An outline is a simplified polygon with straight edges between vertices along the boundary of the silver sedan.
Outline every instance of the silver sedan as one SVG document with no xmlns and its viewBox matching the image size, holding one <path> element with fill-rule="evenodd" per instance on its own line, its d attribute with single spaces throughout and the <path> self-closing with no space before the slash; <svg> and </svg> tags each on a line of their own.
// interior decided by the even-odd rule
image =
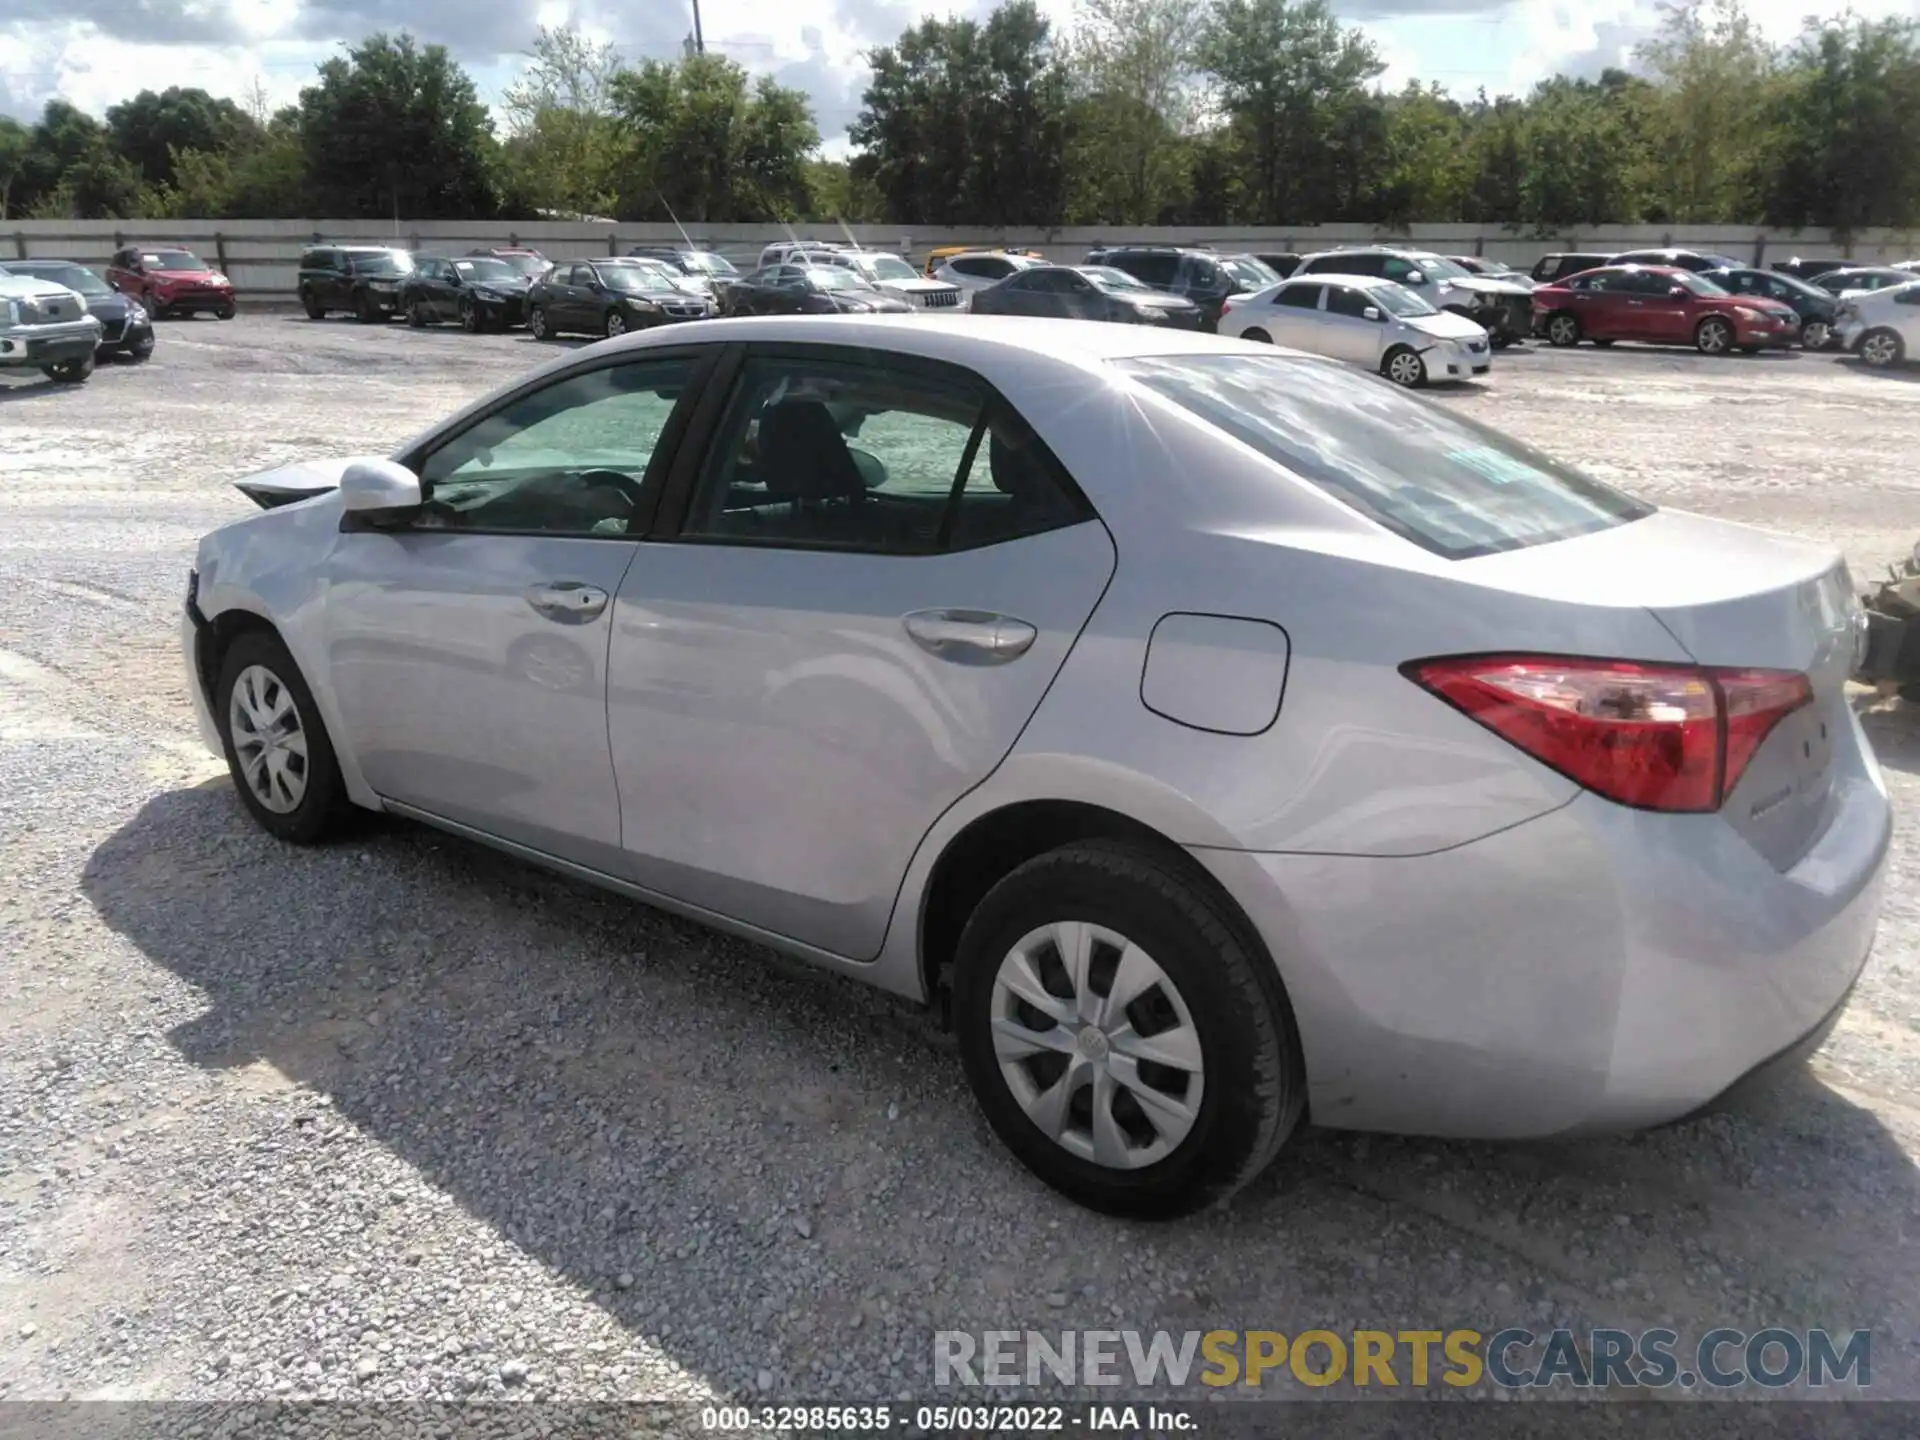
<svg viewBox="0 0 1920 1440">
<path fill-rule="evenodd" d="M 367 810 L 423 821 L 944 1008 L 981 1107 L 1010 1149 L 1047 1183 L 1103 1211 L 1165 1217 L 1226 1197 L 1263 1168 L 1300 1124 L 1507 1139 L 1643 1126 L 1683 1116 L 1817 1040 L 1838 1016 L 1873 944 L 1892 819 L 1880 772 L 1842 691 L 1856 645 L 1856 610 L 1844 565 L 1827 550 L 1642 503 L 1494 431 L 1336 362 L 1227 338 L 1054 320 L 822 317 L 691 323 L 562 355 L 386 455 L 295 464 L 242 482 L 264 511 L 206 536 L 187 586 L 182 639 L 205 734 L 261 828 L 288 843 L 318 842 Z"/>
</svg>

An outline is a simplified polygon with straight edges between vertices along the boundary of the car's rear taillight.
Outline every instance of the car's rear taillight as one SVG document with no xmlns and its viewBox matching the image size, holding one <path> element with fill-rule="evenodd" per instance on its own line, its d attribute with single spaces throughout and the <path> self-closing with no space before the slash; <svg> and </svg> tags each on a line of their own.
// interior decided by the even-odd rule
<svg viewBox="0 0 1920 1440">
<path fill-rule="evenodd" d="M 1720 807 L 1769 733 L 1784 717 L 1813 700 L 1808 677 L 1796 672 L 1669 665 L 1599 659 L 1525 655 L 1493 655 L 1410 662 L 1401 669 L 1409 678 L 1550 767 L 1604 798 L 1638 808 L 1671 812 L 1713 812 Z"/>
</svg>

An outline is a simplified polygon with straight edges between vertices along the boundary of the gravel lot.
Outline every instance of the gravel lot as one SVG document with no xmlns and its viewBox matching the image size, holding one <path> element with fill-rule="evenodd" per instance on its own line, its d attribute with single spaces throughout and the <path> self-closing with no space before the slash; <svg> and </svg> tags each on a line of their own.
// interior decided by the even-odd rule
<svg viewBox="0 0 1920 1440">
<path fill-rule="evenodd" d="M 929 1393 L 934 1328 L 1417 1328 L 1584 1325 L 1874 1328 L 1874 1391 L 1920 1399 L 1920 707 L 1859 697 L 1902 813 L 1881 945 L 1843 1026 L 1804 1076 L 1738 1112 L 1628 1140 L 1509 1148 L 1310 1133 L 1227 1212 L 1161 1229 L 1100 1220 L 1057 1199 L 1018 1169 L 976 1118 L 952 1050 L 920 1013 L 867 990 L 423 830 L 388 824 L 340 848 L 295 853 L 257 834 L 194 735 L 174 629 L 195 538 L 250 509 L 231 479 L 303 454 L 382 449 L 550 352 L 523 337 L 378 329 L 260 314 L 164 325 L 150 365 L 107 369 L 77 390 L 0 378 L 0 873 L 0 1340 L 0 1397 L 760 1397 L 852 1403 Z M 1833 541 L 1868 578 L 1920 537 L 1920 381 L 1806 355 L 1721 359 L 1626 348 L 1503 354 L 1492 382 L 1448 399 L 1658 501 Z"/>
</svg>

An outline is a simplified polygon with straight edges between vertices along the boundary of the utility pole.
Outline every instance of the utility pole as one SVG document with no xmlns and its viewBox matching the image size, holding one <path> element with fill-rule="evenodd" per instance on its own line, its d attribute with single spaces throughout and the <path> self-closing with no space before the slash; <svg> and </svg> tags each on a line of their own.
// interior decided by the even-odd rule
<svg viewBox="0 0 1920 1440">
<path fill-rule="evenodd" d="M 699 0 L 691 0 L 694 26 L 694 47 L 696 53 L 704 54 L 704 43 Z"/>
</svg>

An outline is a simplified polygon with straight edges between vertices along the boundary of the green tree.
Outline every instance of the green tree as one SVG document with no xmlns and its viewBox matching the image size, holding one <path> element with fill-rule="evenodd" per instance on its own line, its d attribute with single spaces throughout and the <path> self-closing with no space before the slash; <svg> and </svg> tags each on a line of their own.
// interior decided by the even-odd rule
<svg viewBox="0 0 1920 1440">
<path fill-rule="evenodd" d="M 1522 147 L 1521 218 L 1542 234 L 1576 225 L 1595 226 L 1622 222 L 1636 214 L 1636 198 L 1631 188 L 1637 143 L 1616 101 L 1622 86 L 1603 75 L 1601 83 L 1557 77 L 1539 84 L 1529 99 Z"/>
<path fill-rule="evenodd" d="M 1653 85 L 1650 108 L 1661 164 L 1647 180 L 1664 217 L 1681 223 L 1748 219 L 1757 215 L 1767 165 L 1779 148 L 1769 112 L 1775 65 L 1774 53 L 1738 0 L 1691 0 L 1683 6 L 1664 6 L 1665 19 L 1658 37 L 1640 46 L 1635 55 Z"/>
<path fill-rule="evenodd" d="M 238 153 L 257 140 L 256 126 L 246 112 L 231 100 L 215 98 L 204 90 L 170 87 L 162 93 L 145 89 L 129 100 L 106 110 L 106 123 L 114 148 L 135 166 L 147 182 L 159 184 L 174 180 L 173 153 L 191 151 L 208 155 Z"/>
<path fill-rule="evenodd" d="M 1192 49 L 1205 11 L 1201 0 L 1080 0 L 1069 54 L 1075 88 L 1072 165 L 1074 218 L 1084 222 L 1153 223 L 1170 204 L 1177 204 L 1187 188 L 1190 157 L 1183 140 L 1198 111 Z"/>
<path fill-rule="evenodd" d="M 1781 139 L 1781 158 L 1767 182 L 1765 216 L 1770 224 L 1789 226 L 1821 225 L 1849 235 L 1874 224 L 1907 227 L 1920 223 L 1920 26 L 1909 20 L 1870 21 L 1851 19 L 1809 25 L 1787 58 L 1773 113 Z"/>
<path fill-rule="evenodd" d="M 27 127 L 9 117 L 0 116 L 0 221 L 8 217 L 15 184 L 26 163 L 31 144 L 31 133 Z"/>
<path fill-rule="evenodd" d="M 497 151 L 488 117 L 471 79 L 441 45 L 419 46 L 411 35 L 376 34 L 319 67 L 319 82 L 300 93 L 300 130 L 312 203 L 329 216 L 437 219 L 492 215 L 499 206 L 494 174 Z"/>
<path fill-rule="evenodd" d="M 1468 144 L 1469 120 L 1461 107 L 1436 86 L 1411 82 L 1384 105 L 1385 133 L 1377 186 L 1372 200 L 1373 218 L 1394 227 L 1405 227 L 1422 220 L 1448 222 L 1464 218 L 1469 205 L 1469 194 L 1474 178 L 1474 155 Z"/>
<path fill-rule="evenodd" d="M 610 215 L 618 203 L 622 172 L 630 156 L 630 141 L 620 125 L 614 86 L 622 68 L 618 51 L 609 43 L 591 41 L 574 29 L 541 28 L 535 41 L 526 68 L 502 99 L 509 137 L 505 147 L 509 187 L 522 202 L 541 209 L 596 215 Z"/>
</svg>

